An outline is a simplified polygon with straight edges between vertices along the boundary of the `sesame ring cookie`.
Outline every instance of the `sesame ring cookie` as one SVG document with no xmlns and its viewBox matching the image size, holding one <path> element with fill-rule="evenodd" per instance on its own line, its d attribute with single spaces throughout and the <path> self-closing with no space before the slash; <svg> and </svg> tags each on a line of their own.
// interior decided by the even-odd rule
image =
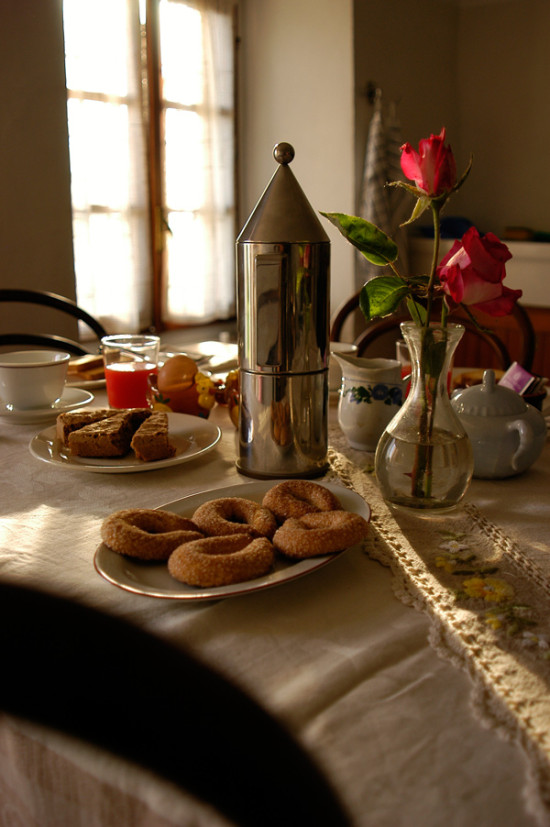
<svg viewBox="0 0 550 827">
<path fill-rule="evenodd" d="M 208 501 L 200 505 L 193 514 L 192 519 L 202 532 L 209 536 L 218 536 L 234 534 L 244 534 L 254 537 L 262 536 L 271 538 L 277 529 L 277 523 L 272 513 L 265 507 L 254 501 L 238 497 L 226 497 Z"/>
<path fill-rule="evenodd" d="M 174 550 L 168 560 L 168 572 L 176 579 L 189 585 L 201 587 L 215 587 L 232 584 L 248 580 L 264 575 L 272 568 L 274 560 L 274 547 L 266 537 L 252 538 L 245 533 L 220 536 L 211 536 L 185 543 Z"/>
<path fill-rule="evenodd" d="M 264 496 L 262 504 L 276 515 L 277 521 L 282 522 L 289 518 L 299 518 L 307 513 L 340 510 L 341 504 L 335 495 L 327 488 L 311 481 L 297 479 L 284 481 L 273 486 Z"/>
<path fill-rule="evenodd" d="M 273 542 L 276 549 L 286 556 L 296 559 L 302 559 L 341 551 L 354 545 L 366 536 L 368 529 L 368 522 L 360 515 L 340 510 L 335 510 L 328 512 L 318 512 L 305 514 L 299 518 L 288 518 L 274 535 Z"/>
<path fill-rule="evenodd" d="M 175 548 L 185 542 L 200 539 L 203 535 L 194 522 L 189 519 L 176 514 L 158 509 L 143 509 L 137 508 L 117 511 L 105 519 L 101 527 L 101 536 L 106 545 L 113 550 L 124 555 L 145 560 L 166 561 Z"/>
</svg>

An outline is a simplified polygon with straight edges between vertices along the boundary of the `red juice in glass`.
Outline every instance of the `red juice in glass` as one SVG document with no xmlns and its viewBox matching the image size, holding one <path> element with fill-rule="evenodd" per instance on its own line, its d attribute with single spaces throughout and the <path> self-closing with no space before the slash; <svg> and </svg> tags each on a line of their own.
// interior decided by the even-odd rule
<svg viewBox="0 0 550 827">
<path fill-rule="evenodd" d="M 149 407 L 147 396 L 148 390 L 148 377 L 158 369 L 152 362 L 135 362 L 115 362 L 105 367 L 105 376 L 109 405 L 114 408 Z"/>
</svg>

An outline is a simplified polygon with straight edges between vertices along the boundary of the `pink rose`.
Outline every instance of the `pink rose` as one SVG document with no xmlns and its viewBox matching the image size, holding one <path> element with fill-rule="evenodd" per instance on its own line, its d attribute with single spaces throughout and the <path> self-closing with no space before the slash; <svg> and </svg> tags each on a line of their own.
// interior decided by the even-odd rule
<svg viewBox="0 0 550 827">
<path fill-rule="evenodd" d="M 450 191 L 457 181 L 456 164 L 451 148 L 444 145 L 446 130 L 443 127 L 439 136 L 431 135 L 430 139 L 422 139 L 419 143 L 419 151 L 414 150 L 409 142 L 402 146 L 401 167 L 406 177 L 415 181 L 417 187 L 433 198 Z"/>
<path fill-rule="evenodd" d="M 470 227 L 460 242 L 456 241 L 438 266 L 437 273 L 444 292 L 456 303 L 466 305 L 493 316 L 504 316 L 511 312 L 515 302 L 522 296 L 522 291 L 509 289 L 502 284 L 506 274 L 504 263 L 512 257 L 506 245 L 490 232 L 481 237 L 475 227 Z"/>
</svg>

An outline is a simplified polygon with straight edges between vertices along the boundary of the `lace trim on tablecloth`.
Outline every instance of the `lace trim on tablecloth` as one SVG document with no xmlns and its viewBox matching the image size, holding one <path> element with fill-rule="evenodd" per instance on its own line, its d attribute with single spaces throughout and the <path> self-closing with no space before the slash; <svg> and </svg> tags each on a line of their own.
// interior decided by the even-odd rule
<svg viewBox="0 0 550 827">
<path fill-rule="evenodd" d="M 520 745 L 527 760 L 525 795 L 527 808 L 539 825 L 550 825 L 550 613 L 548 607 L 550 584 L 542 571 L 498 527 L 487 520 L 474 505 L 468 504 L 455 513 L 426 517 L 391 511 L 382 499 L 373 475 L 372 456 L 349 448 L 343 436 L 334 431 L 331 435 L 329 457 L 332 475 L 361 495 L 371 507 L 371 532 L 364 546 L 367 555 L 392 568 L 394 592 L 401 601 L 427 614 L 431 619 L 430 642 L 437 652 L 468 673 L 473 683 L 472 699 L 474 710 L 484 726 L 495 729 L 504 737 Z"/>
</svg>

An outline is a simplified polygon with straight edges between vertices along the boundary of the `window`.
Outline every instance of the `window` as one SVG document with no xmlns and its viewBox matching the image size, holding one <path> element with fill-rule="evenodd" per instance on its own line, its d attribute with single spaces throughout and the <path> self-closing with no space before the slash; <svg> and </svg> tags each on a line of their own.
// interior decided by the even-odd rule
<svg viewBox="0 0 550 827">
<path fill-rule="evenodd" d="M 72 186 L 74 251 L 78 302 L 113 331 L 138 330 L 154 324 L 158 329 L 231 316 L 234 311 L 235 168 L 234 133 L 234 0 L 63 0 L 68 105 L 69 142 Z"/>
</svg>

